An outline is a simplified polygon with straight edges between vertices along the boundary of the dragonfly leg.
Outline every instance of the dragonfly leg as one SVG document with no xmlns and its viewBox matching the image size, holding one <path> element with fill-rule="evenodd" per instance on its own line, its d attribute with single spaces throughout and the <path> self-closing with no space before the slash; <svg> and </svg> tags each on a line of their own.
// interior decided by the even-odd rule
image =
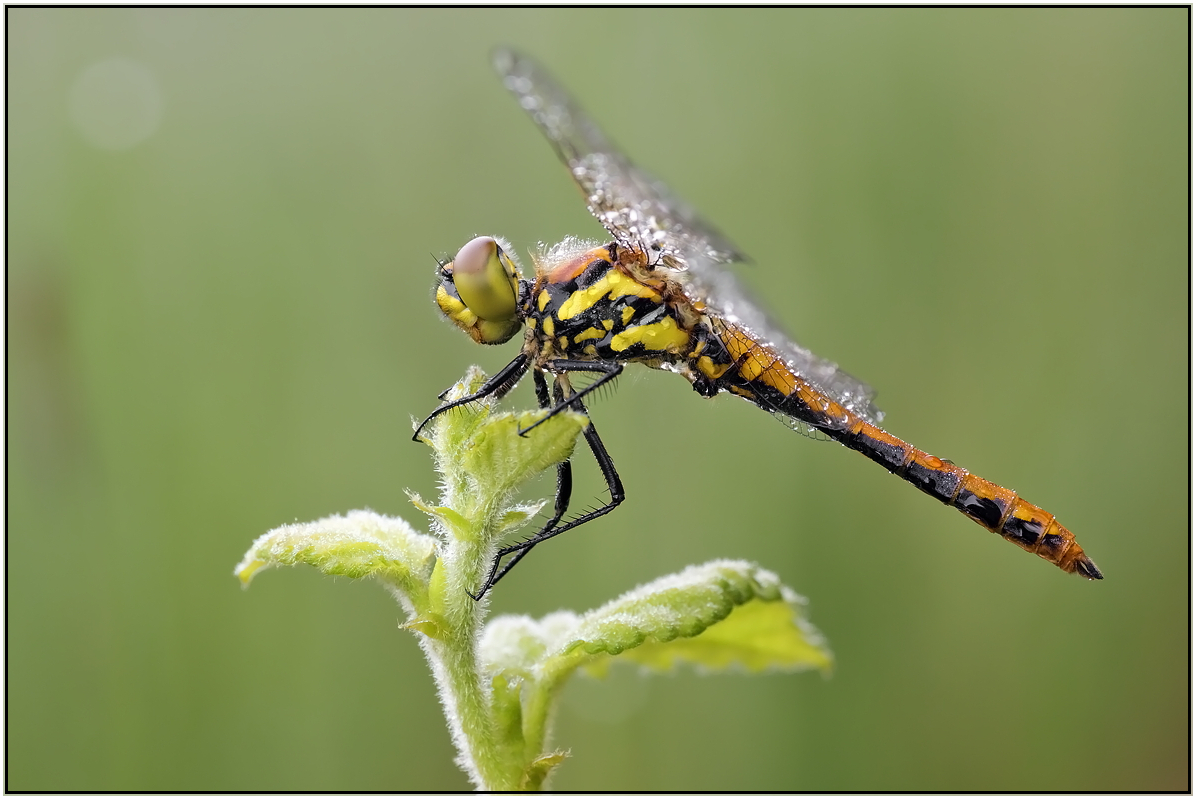
<svg viewBox="0 0 1196 799">
<path fill-rule="evenodd" d="M 625 497 L 624 487 L 610 456 L 591 421 L 584 431 L 585 438 L 607 484 L 611 499 L 602 506 L 587 512 L 568 522 L 557 526 L 567 510 L 572 490 L 571 461 L 566 461 L 558 465 L 558 485 L 553 518 L 533 536 L 524 541 L 502 548 L 497 552 L 486 580 L 476 595 L 470 594 L 475 600 L 479 600 L 533 548 L 541 542 L 607 514 L 621 503 Z M 564 399 L 558 387 L 557 404 L 585 413 L 585 408 L 579 399 L 580 393 Z M 543 407 L 547 405 L 547 390 L 540 391 L 544 380 L 538 371 L 533 374 L 537 381 L 537 395 Z M 511 556 L 504 565 L 502 561 L 506 556 Z"/>
<path fill-rule="evenodd" d="M 559 399 L 546 415 L 529 426 L 518 431 L 522 437 L 536 427 L 569 407 L 585 414 L 585 409 L 581 402 L 583 398 L 620 375 L 623 369 L 623 364 L 615 362 L 563 360 L 549 361 L 548 368 L 552 371 L 562 375 L 572 372 L 582 372 L 601 373 L 600 377 L 591 384 L 563 399 Z"/>
<path fill-rule="evenodd" d="M 567 512 L 572 490 L 572 478 L 571 459 L 557 464 L 557 488 L 554 503 L 554 514 L 540 531 L 551 529 Z M 534 544 L 514 553 L 510 560 L 499 570 L 503 555 L 496 555 L 482 588 L 476 595 L 470 593 L 471 598 L 477 601 L 523 558 L 533 549 Z M 537 369 L 533 371 L 533 380 L 539 408 L 546 409 L 553 405 L 543 372 Z M 563 399 L 564 393 L 558 381 L 554 386 L 558 402 Z"/>
<path fill-rule="evenodd" d="M 473 394 L 445 404 L 436 409 L 420 423 L 413 435 L 412 441 L 419 441 L 421 431 L 429 422 L 446 411 L 471 403 L 491 395 L 501 398 L 514 388 L 522 378 L 530 363 L 528 356 L 521 352 L 516 358 L 488 380 Z M 447 390 L 439 396 L 447 395 Z"/>
</svg>

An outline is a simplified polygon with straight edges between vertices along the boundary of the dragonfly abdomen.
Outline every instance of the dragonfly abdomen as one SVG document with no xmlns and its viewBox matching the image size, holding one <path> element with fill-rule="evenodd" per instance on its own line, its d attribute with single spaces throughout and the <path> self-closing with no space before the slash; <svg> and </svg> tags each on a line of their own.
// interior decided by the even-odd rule
<svg viewBox="0 0 1196 799">
<path fill-rule="evenodd" d="M 718 352 L 711 363 L 723 365 L 714 370 L 698 362 L 698 371 L 712 378 L 718 388 L 740 395 L 799 429 L 811 428 L 862 454 L 936 499 L 958 510 L 983 527 L 1068 572 L 1099 580 L 1103 575 L 1075 541 L 1073 534 L 1059 523 L 1052 514 L 1018 497 L 1013 491 L 983 479 L 954 464 L 920 450 L 890 434 L 822 392 L 790 369 L 783 359 L 734 325 L 716 324 Z"/>
<path fill-rule="evenodd" d="M 826 430 L 827 434 L 849 448 L 859 452 L 926 493 L 955 508 L 980 525 L 1022 548 L 1047 560 L 1067 572 L 1079 574 L 1090 579 L 1102 579 L 1100 571 L 1075 541 L 1074 535 L 1049 512 L 1022 499 L 1013 491 L 983 479 L 958 466 L 922 451 L 849 412 L 854 421 L 844 428 Z"/>
</svg>

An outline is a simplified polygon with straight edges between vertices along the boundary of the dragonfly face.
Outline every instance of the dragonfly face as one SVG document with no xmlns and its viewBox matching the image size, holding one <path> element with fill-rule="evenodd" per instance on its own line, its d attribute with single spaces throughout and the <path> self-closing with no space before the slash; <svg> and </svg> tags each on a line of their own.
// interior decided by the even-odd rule
<svg viewBox="0 0 1196 799">
<path fill-rule="evenodd" d="M 454 259 L 438 268 L 439 283 L 436 293 L 437 304 L 446 317 L 480 344 L 503 344 L 524 326 L 519 312 L 520 272 L 517 264 L 497 239 L 482 236 L 475 238 L 462 247 Z"/>
<path fill-rule="evenodd" d="M 1103 576 L 1066 529 L 1051 514 L 1002 487 L 914 447 L 878 427 L 884 415 L 873 405 L 871 388 L 788 339 L 748 300 L 724 264 L 748 259 L 715 228 L 617 150 L 563 89 L 532 61 L 506 50 L 495 54 L 495 68 L 566 164 L 593 214 L 613 238 L 608 244 L 570 239 L 534 254 L 535 276 L 524 280 L 509 247 L 491 236 L 476 237 L 438 269 L 437 303 L 445 315 L 480 344 L 503 344 L 524 328 L 521 353 L 474 395 L 440 407 L 428 418 L 486 395 L 505 396 L 530 370 L 540 405 L 554 413 L 569 408 L 585 412 L 583 397 L 618 375 L 628 362 L 679 373 L 705 398 L 725 391 L 746 399 L 801 433 L 842 443 L 1000 536 L 1072 573 L 1098 580 Z M 532 538 L 500 550 L 480 597 L 536 544 L 609 512 L 622 501 L 624 487 L 592 423 L 584 433 L 611 493 L 611 502 L 566 522 L 572 465 L 559 466 L 555 516 Z M 576 371 L 599 376 L 588 387 L 575 392 L 568 377 Z"/>
</svg>

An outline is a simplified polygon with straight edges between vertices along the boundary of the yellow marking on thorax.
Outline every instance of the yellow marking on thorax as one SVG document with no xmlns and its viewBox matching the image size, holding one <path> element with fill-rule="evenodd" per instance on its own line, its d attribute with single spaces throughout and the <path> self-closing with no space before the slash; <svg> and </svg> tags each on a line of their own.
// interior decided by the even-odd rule
<svg viewBox="0 0 1196 799">
<path fill-rule="evenodd" d="M 554 324 L 552 317 L 545 317 L 542 324 L 542 329 L 546 337 L 551 338 L 555 335 Z"/>
<path fill-rule="evenodd" d="M 592 339 L 600 339 L 604 337 L 607 332 L 594 327 L 590 327 L 584 331 L 574 336 L 574 342 L 577 343 Z"/>
<path fill-rule="evenodd" d="M 538 296 L 537 301 L 537 307 L 540 312 L 544 311 L 551 299 L 549 292 L 546 290 L 542 290 Z"/>
<path fill-rule="evenodd" d="M 658 302 L 662 301 L 661 295 L 653 289 L 612 268 L 590 287 L 573 292 L 557 311 L 556 315 L 559 320 L 570 319 L 588 309 L 606 297 L 613 299 L 630 295 L 652 299 Z"/>
<path fill-rule="evenodd" d="M 646 349 L 661 352 L 680 352 L 689 342 L 691 334 L 679 328 L 672 317 L 666 317 L 655 323 L 633 327 L 613 336 L 610 345 L 611 349 L 617 352 L 624 351 L 637 343 L 642 343 Z"/>
</svg>

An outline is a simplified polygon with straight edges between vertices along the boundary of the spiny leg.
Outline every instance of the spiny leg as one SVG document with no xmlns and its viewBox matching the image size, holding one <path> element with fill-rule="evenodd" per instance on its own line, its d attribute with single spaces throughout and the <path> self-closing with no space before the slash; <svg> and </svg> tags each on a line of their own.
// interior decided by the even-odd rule
<svg viewBox="0 0 1196 799">
<path fill-rule="evenodd" d="M 421 422 L 415 431 L 412 440 L 417 442 L 423 428 L 436 417 L 447 411 L 479 400 L 491 395 L 501 398 L 514 388 L 522 378 L 529 365 L 529 357 L 521 352 L 516 358 L 491 377 L 473 394 L 440 406 Z M 446 389 L 441 397 L 448 393 Z"/>
<path fill-rule="evenodd" d="M 486 580 L 476 595 L 470 595 L 478 601 L 536 545 L 541 542 L 607 514 L 621 503 L 625 497 L 624 488 L 613 462 L 591 421 L 585 429 L 584 435 L 605 480 L 611 497 L 609 502 L 570 521 L 557 527 L 557 523 L 567 510 L 572 487 L 571 467 L 569 460 L 558 466 L 558 489 L 553 518 L 537 533 L 525 541 L 502 548 L 497 552 Z M 581 393 L 564 398 L 559 382 L 554 388 L 558 396 L 558 402 L 579 412 L 587 413 L 580 399 Z M 542 405 L 547 404 L 547 387 L 541 392 L 542 378 L 537 371 L 537 395 Z M 503 566 L 502 559 L 509 555 L 513 557 Z M 565 378 L 562 374 L 558 380 Z"/>
<path fill-rule="evenodd" d="M 565 398 L 559 399 L 546 415 L 529 426 L 518 431 L 522 437 L 542 423 L 570 407 L 585 413 L 581 400 L 588 395 L 620 375 L 623 369 L 623 364 L 615 362 L 569 360 L 560 359 L 547 362 L 549 370 L 561 375 L 571 372 L 580 372 L 601 373 L 602 376 L 593 383 Z"/>
<path fill-rule="evenodd" d="M 572 490 L 572 472 L 570 459 L 557 464 L 557 486 L 554 504 L 554 514 L 541 530 L 551 529 L 567 512 Z M 533 548 L 529 546 L 516 553 L 498 573 L 502 555 L 496 555 L 482 589 L 476 595 L 469 593 L 474 600 L 478 600 L 523 558 Z M 552 406 L 544 373 L 538 370 L 533 370 L 533 379 L 539 407 L 543 409 Z M 554 386 L 559 401 L 564 396 L 559 386 Z"/>
</svg>

